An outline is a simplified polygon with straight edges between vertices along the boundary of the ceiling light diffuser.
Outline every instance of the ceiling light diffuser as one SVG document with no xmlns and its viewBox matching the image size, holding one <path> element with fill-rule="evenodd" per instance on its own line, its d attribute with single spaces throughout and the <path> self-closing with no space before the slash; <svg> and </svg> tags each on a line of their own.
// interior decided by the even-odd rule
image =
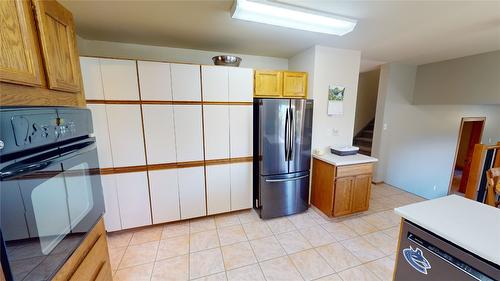
<svg viewBox="0 0 500 281">
<path fill-rule="evenodd" d="M 261 1 L 235 0 L 232 9 L 232 18 L 290 28 L 321 33 L 337 35 L 342 36 L 352 31 L 356 25 L 357 21 L 350 19 L 344 18 L 328 14 L 273 2 L 265 1 Z"/>
</svg>

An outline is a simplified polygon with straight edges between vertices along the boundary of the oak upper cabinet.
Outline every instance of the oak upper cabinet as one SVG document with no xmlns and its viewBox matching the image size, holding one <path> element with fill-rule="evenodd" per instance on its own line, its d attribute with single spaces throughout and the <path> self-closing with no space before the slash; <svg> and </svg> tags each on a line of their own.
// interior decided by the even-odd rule
<svg viewBox="0 0 500 281">
<path fill-rule="evenodd" d="M 231 190 L 230 167 L 229 163 L 222 165 L 210 165 L 206 167 L 206 181 L 207 201 L 207 205 L 208 215 L 211 215 L 231 211 Z"/>
<path fill-rule="evenodd" d="M 114 167 L 121 167 L 142 165 L 146 164 L 144 146 L 140 105 L 122 105 L 108 104 L 106 107 L 106 111 L 108 122 L 109 133 L 112 155 Z"/>
<path fill-rule="evenodd" d="M 230 107 L 229 121 L 230 123 L 230 157 L 232 158 L 253 156 L 253 110 L 252 106 L 242 105 L 234 105 Z"/>
<path fill-rule="evenodd" d="M 254 81 L 253 76 L 253 69 L 248 68 L 232 67 L 227 67 L 228 71 L 228 84 L 229 102 L 253 102 L 253 85 Z"/>
<path fill-rule="evenodd" d="M 100 168 L 109 168 L 113 167 L 113 162 L 112 151 L 110 141 L 108 123 L 106 109 L 106 105 L 102 104 L 88 104 L 87 107 L 91 110 L 92 114 L 92 118 L 93 124 L 94 134 L 96 138 L 96 142 L 98 155 L 99 165 Z"/>
<path fill-rule="evenodd" d="M 175 134 L 176 154 L 177 162 L 196 161 L 203 160 L 203 139 L 202 116 L 202 109 L 201 105 L 173 105 L 174 111 Z"/>
<path fill-rule="evenodd" d="M 142 105 L 143 120 L 145 141 L 146 145 L 147 161 L 148 164 L 172 163 L 176 162 L 176 148 L 174 124 L 174 120 L 173 105 Z"/>
<path fill-rule="evenodd" d="M 1 47 L 0 58 L 0 80 L 5 82 L 36 86 L 41 86 L 43 77 L 42 62 L 39 51 L 38 42 L 34 18 L 29 1 L 19 0 L 4 0 L 0 2 L 0 17 L 2 21 L 0 36 L 0 43 Z"/>
<path fill-rule="evenodd" d="M 219 66 L 206 66 L 201 66 L 203 97 L 203 101 L 218 101 L 227 102 L 229 93 L 228 70 L 229 67 Z"/>
<path fill-rule="evenodd" d="M 201 93 L 200 70 L 200 65 L 182 64 L 171 64 L 172 93 L 174 101 L 201 101 Z"/>
<path fill-rule="evenodd" d="M 101 175 L 101 181 L 103 189 L 103 194 L 105 205 L 105 209 L 104 218 L 106 230 L 110 232 L 117 231 L 122 229 L 119 206 L 117 186 L 116 184 L 115 175 Z"/>
<path fill-rule="evenodd" d="M 307 98 L 307 73 L 303 72 L 296 72 L 284 71 L 283 74 L 283 97 L 303 98 Z"/>
<path fill-rule="evenodd" d="M 206 214 L 205 185 L 204 167 L 194 167 L 190 168 L 184 168 L 178 169 L 178 175 L 179 197 L 181 219 L 185 219 L 203 216 L 207 215 Z"/>
<path fill-rule="evenodd" d="M 141 100 L 172 101 L 172 89 L 171 70 L 170 63 L 142 61 L 137 62 Z"/>
<path fill-rule="evenodd" d="M 146 172 L 136 172 L 134 173 L 130 173 L 116 174 L 115 176 L 117 188 L 117 193 L 122 227 L 124 229 L 148 225 L 151 225 L 151 214 L 148 184 Z"/>
<path fill-rule="evenodd" d="M 77 49 L 73 18 L 72 14 L 56 1 L 49 1 L 33 0 L 36 11 L 36 15 L 41 46 L 49 90 L 50 89 L 71 92 L 81 92 L 81 78 L 78 49 Z"/>
<path fill-rule="evenodd" d="M 151 210 L 153 222 L 155 224 L 168 222 L 178 220 L 180 220 L 179 191 L 177 169 L 168 169 L 166 170 L 161 170 L 149 171 L 149 178 L 151 198 Z"/>
<path fill-rule="evenodd" d="M 105 99 L 104 95 L 102 79 L 101 73 L 100 60 L 99 58 L 85 57 L 80 57 L 80 63 L 82 75 L 84 92 L 86 100 L 103 100 Z"/>
<path fill-rule="evenodd" d="M 139 100 L 139 91 L 137 77 L 137 72 L 136 61 L 130 60 L 106 59 L 100 59 L 100 64 L 105 100 Z"/>
<path fill-rule="evenodd" d="M 252 162 L 244 162 L 242 163 L 234 163 L 230 165 L 231 191 L 231 211 L 250 208 L 252 207 L 253 190 L 252 181 Z"/>
<path fill-rule="evenodd" d="M 269 71 L 255 70 L 255 88 L 254 95 L 261 97 L 279 97 L 282 95 L 283 79 L 283 72 L 279 71 Z"/>
<path fill-rule="evenodd" d="M 222 159 L 229 158 L 229 151 L 230 133 L 229 122 L 230 124 L 229 115 L 229 105 L 204 105 L 203 108 L 204 121 L 205 159 L 209 160 L 216 159 Z"/>
</svg>

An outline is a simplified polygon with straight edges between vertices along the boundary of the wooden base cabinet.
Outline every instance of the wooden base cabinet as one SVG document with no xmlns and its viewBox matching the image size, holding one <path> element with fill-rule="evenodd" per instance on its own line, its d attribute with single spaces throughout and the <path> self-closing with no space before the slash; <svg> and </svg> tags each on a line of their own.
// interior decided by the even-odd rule
<svg viewBox="0 0 500 281">
<path fill-rule="evenodd" d="M 107 239 L 103 219 L 100 219 L 81 244 L 53 278 L 52 281 L 74 281 L 91 281 L 95 280 L 104 281 L 112 281 L 112 276 L 110 262 L 107 244 Z"/>
<path fill-rule="evenodd" d="M 311 203 L 322 211 L 325 215 L 336 217 L 364 211 L 368 210 L 371 187 L 372 169 L 372 164 L 358 164 L 343 166 L 336 166 L 317 159 L 313 159 L 313 165 L 311 199 Z"/>
</svg>

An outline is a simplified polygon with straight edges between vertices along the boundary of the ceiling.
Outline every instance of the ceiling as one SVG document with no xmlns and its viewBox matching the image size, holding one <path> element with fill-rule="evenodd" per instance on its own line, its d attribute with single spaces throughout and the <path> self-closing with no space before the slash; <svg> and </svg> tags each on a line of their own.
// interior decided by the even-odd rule
<svg viewBox="0 0 500 281">
<path fill-rule="evenodd" d="M 320 34 L 237 20 L 230 18 L 231 0 L 203 1 L 116 1 L 62 0 L 62 4 L 68 8 L 74 15 L 79 36 L 88 39 L 206 50 L 287 58 L 316 44 L 334 47 L 361 50 L 363 59 L 367 64 L 374 65 L 384 62 L 398 62 L 416 64 L 422 64 L 491 51 L 500 49 L 500 1 L 368 1 L 284 0 L 279 2 L 287 2 L 299 6 L 340 15 L 358 20 L 358 24 L 352 33 L 342 36 Z"/>
</svg>

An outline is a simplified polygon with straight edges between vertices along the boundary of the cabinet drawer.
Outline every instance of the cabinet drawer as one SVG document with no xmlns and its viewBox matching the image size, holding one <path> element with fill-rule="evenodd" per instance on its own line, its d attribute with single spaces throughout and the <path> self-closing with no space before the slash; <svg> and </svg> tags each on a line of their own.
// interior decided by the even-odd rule
<svg viewBox="0 0 500 281">
<path fill-rule="evenodd" d="M 99 275 L 100 271 L 104 270 L 102 265 L 106 266 L 108 258 L 108 254 L 107 250 L 106 239 L 104 234 L 102 234 L 93 246 L 84 259 L 78 267 L 72 276 L 70 280 L 79 280 L 77 281 L 93 280 Z"/>
<path fill-rule="evenodd" d="M 337 167 L 337 170 L 336 177 L 345 177 L 358 175 L 365 174 L 372 174 L 373 168 L 373 164 L 358 164 L 360 165 L 355 165 L 341 166 Z"/>
</svg>

